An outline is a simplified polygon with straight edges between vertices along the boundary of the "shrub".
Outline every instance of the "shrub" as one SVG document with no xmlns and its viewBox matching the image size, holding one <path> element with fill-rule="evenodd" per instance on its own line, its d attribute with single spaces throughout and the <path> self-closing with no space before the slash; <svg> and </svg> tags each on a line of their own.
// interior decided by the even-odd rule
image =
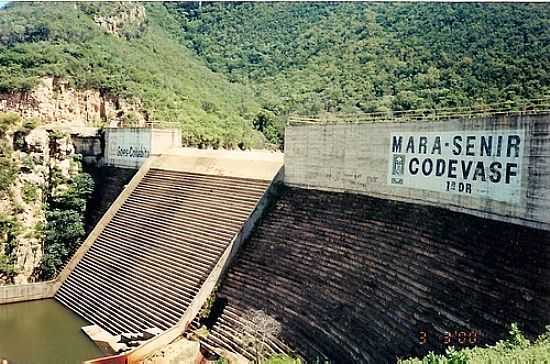
<svg viewBox="0 0 550 364">
<path fill-rule="evenodd" d="M 213 307 L 216 301 L 217 295 L 217 287 L 215 287 L 210 295 L 202 307 L 198 314 L 198 319 L 203 320 L 209 317 L 211 313 Z"/>
<path fill-rule="evenodd" d="M 21 161 L 22 169 L 24 168 L 25 169 L 28 171 L 32 171 L 32 170 L 35 165 L 33 158 L 30 154 L 25 154 L 27 155 L 23 155 L 20 157 Z"/>
<path fill-rule="evenodd" d="M 16 246 L 17 240 L 16 240 L 22 230 L 20 224 L 13 216 L 6 213 L 0 212 L 0 240 L 4 240 L 4 250 L 2 253 L 9 258 L 12 254 Z"/>
<path fill-rule="evenodd" d="M 21 121 L 20 117 L 18 114 L 9 112 L 11 113 L 0 113 L 0 137 L 4 136 L 6 133 Z"/>
<path fill-rule="evenodd" d="M 38 186 L 32 183 L 26 181 L 23 183 L 22 192 L 22 197 L 25 202 L 29 203 L 37 200 L 39 196 Z"/>
<path fill-rule="evenodd" d="M 23 124 L 19 130 L 25 135 L 28 135 L 33 129 L 37 128 L 40 124 L 40 120 L 36 118 L 30 118 L 24 120 Z"/>
<path fill-rule="evenodd" d="M 285 121 L 284 121 L 278 117 L 272 112 L 265 110 L 263 110 L 254 117 L 253 124 L 254 128 L 263 134 L 266 139 L 269 143 L 274 144 L 282 145 L 284 141 L 284 135 Z"/>
<path fill-rule="evenodd" d="M 54 277 L 65 262 L 69 259 L 71 255 L 78 247 L 85 234 L 84 223 L 84 214 L 86 207 L 87 200 L 93 191 L 94 185 L 93 180 L 89 174 L 85 173 L 81 173 L 69 181 L 65 181 L 69 186 L 60 193 L 54 196 L 49 196 L 47 203 L 46 218 L 47 222 L 44 231 L 44 252 L 42 260 L 36 272 L 37 276 L 42 279 L 49 279 Z"/>
<path fill-rule="evenodd" d="M 10 185 L 14 183 L 17 176 L 19 170 L 17 165 L 15 161 L 11 155 L 11 151 L 6 147 L 3 148 L 0 144 L 0 192 L 5 191 Z"/>
<path fill-rule="evenodd" d="M 262 364 L 300 364 L 303 362 L 299 359 L 293 358 L 289 356 L 281 354 L 277 355 L 275 355 L 270 357 L 263 362 Z"/>
<path fill-rule="evenodd" d="M 140 120 L 139 116 L 136 112 L 132 111 L 130 111 L 123 116 L 123 125 L 126 127 L 135 127 L 139 126 L 139 120 Z"/>
<path fill-rule="evenodd" d="M 15 273 L 15 269 L 14 265 L 9 257 L 1 253 L 0 254 L 0 273 L 9 276 L 13 276 Z"/>
</svg>

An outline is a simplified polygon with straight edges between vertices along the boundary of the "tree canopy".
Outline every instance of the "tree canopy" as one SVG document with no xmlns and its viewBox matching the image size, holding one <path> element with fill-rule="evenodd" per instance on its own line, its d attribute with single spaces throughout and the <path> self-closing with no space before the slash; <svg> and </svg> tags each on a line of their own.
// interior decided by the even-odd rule
<svg viewBox="0 0 550 364">
<path fill-rule="evenodd" d="M 550 4 L 426 3 L 251 3 L 231 4 L 209 3 L 199 9 L 193 4 L 175 5 L 170 9 L 178 14 L 188 46 L 214 70 L 223 73 L 232 80 L 252 84 L 266 106 L 274 109 L 314 114 L 325 111 L 359 112 L 469 106 L 512 100 L 537 98 L 550 95 Z"/>
<path fill-rule="evenodd" d="M 175 122 L 181 127 L 185 144 L 235 147 L 260 146 L 263 140 L 280 144 L 286 117 L 289 113 L 359 112 L 480 106 L 492 103 L 550 97 L 550 4 L 540 3 L 495 4 L 485 3 L 228 3 L 227 2 L 145 3 L 145 22 L 125 24 L 116 35 L 105 32 L 93 19 L 97 16 L 110 16 L 122 13 L 136 4 L 128 3 L 9 3 L 0 13 L 0 91 L 30 90 L 43 75 L 64 77 L 76 88 L 97 88 L 106 93 L 141 99 L 152 119 Z"/>
<path fill-rule="evenodd" d="M 230 82 L 223 75 L 213 72 L 180 42 L 180 26 L 162 4 L 145 3 L 145 19 L 142 23 L 130 22 L 116 34 L 108 33 L 94 22 L 94 17 L 115 15 L 136 4 L 116 3 L 55 3 L 11 3 L 0 11 L 0 91 L 27 91 L 36 85 L 40 77 L 55 76 L 65 78 L 71 86 L 81 89 L 90 88 L 98 89 L 103 93 L 141 100 L 151 119 L 177 123 L 182 129 L 185 142 L 192 145 L 233 146 L 241 145 L 249 147 L 262 143 L 261 135 L 252 128 L 252 120 L 260 108 L 251 90 L 239 84 Z"/>
</svg>

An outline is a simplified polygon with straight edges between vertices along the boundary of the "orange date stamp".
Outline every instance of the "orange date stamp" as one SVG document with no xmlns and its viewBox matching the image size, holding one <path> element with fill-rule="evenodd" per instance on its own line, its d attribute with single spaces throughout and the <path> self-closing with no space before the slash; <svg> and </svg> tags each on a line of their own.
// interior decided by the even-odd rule
<svg viewBox="0 0 550 364">
<path fill-rule="evenodd" d="M 475 330 L 461 331 L 456 330 L 454 331 L 449 331 L 442 334 L 436 334 L 436 340 L 445 345 L 473 345 L 478 343 L 480 338 L 480 332 Z M 428 332 L 430 331 L 419 331 L 419 341 L 420 345 L 424 345 L 428 343 L 429 337 L 434 336 Z"/>
</svg>

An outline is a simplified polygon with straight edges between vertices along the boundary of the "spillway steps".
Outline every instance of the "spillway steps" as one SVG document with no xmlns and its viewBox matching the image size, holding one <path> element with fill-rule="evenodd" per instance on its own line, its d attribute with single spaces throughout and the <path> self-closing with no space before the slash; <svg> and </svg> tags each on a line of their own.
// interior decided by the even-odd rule
<svg viewBox="0 0 550 364">
<path fill-rule="evenodd" d="M 272 181 L 206 175 L 151 168 L 142 178 L 56 293 L 55 298 L 60 302 L 92 323 L 102 327 L 114 335 L 124 332 L 136 332 L 152 326 L 165 330 L 177 323 L 232 240 L 238 233 Z"/>
</svg>

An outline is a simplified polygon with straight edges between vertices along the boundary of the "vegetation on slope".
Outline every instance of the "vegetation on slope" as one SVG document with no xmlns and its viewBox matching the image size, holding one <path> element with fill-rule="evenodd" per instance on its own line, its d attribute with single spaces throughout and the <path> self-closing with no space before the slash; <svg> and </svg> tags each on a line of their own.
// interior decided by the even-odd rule
<svg viewBox="0 0 550 364">
<path fill-rule="evenodd" d="M 94 17 L 118 15 L 137 5 L 130 3 L 10 3 L 0 14 L 0 91 L 29 90 L 44 75 L 64 77 L 78 88 L 96 87 L 106 93 L 142 100 L 151 119 L 176 122 L 182 129 L 185 142 L 190 145 L 235 146 L 261 146 L 260 130 L 269 142 L 281 144 L 286 117 L 289 113 L 364 112 L 430 108 L 465 107 L 550 96 L 550 4 L 332 3 L 208 3 L 183 3 L 145 4 L 145 21 L 126 24 L 117 35 L 106 32 L 94 22 Z"/>
<path fill-rule="evenodd" d="M 30 145 L 27 137 L 39 124 L 34 120 L 22 120 L 17 114 L 0 112 L 0 284 L 12 281 L 15 276 L 23 273 L 25 263 L 19 256 L 29 256 L 38 257 L 31 267 L 31 279 L 48 279 L 53 277 L 78 247 L 85 235 L 84 220 L 87 202 L 94 188 L 94 183 L 90 176 L 82 170 L 78 155 L 67 154 L 69 137 L 60 132 L 45 132 L 45 140 L 34 139 Z"/>
<path fill-rule="evenodd" d="M 15 126 L 19 119 L 16 114 L 0 114 L 0 202 L 4 197 L 8 188 L 15 180 L 18 172 L 17 164 L 13 154 L 12 146 L 6 141 L 6 134 L 11 128 Z M 6 211 L 0 211 L 0 244 L 3 249 L 0 249 L 0 283 L 2 280 L 3 276 L 11 277 L 15 272 L 14 261 L 10 253 L 14 250 L 17 236 L 20 230 L 20 225 L 16 219 Z"/>
<path fill-rule="evenodd" d="M 182 128 L 184 140 L 190 145 L 234 146 L 248 147 L 258 145 L 262 142 L 261 135 L 253 130 L 252 121 L 260 109 L 251 92 L 241 85 L 229 82 L 223 75 L 212 72 L 177 40 L 180 35 L 179 25 L 161 4 L 146 4 L 144 22 L 129 22 L 117 35 L 105 32 L 94 21 L 94 17 L 116 15 L 137 4 L 121 3 L 11 3 L 0 11 L 0 91 L 26 91 L 36 85 L 40 77 L 47 76 L 64 77 L 76 88 L 96 88 L 107 94 L 140 99 L 153 120 L 176 122 Z"/>
<path fill-rule="evenodd" d="M 44 280 L 53 278 L 79 247 L 85 235 L 84 220 L 88 200 L 94 188 L 94 182 L 89 174 L 81 172 L 69 179 L 65 178 L 58 169 L 51 171 L 50 183 L 55 186 L 66 185 L 59 191 L 52 191 L 47 195 L 46 208 L 46 225 L 43 232 L 44 246 L 43 256 L 40 265 L 37 269 L 36 274 L 39 278 Z"/>
<path fill-rule="evenodd" d="M 438 355 L 431 353 L 422 359 L 410 359 L 398 361 L 398 364 L 490 364 L 521 363 L 546 364 L 550 363 L 550 326 L 545 334 L 541 335 L 535 342 L 531 343 L 521 332 L 515 324 L 513 324 L 510 331 L 510 337 L 506 340 L 500 341 L 493 346 L 484 348 L 479 347 L 473 348 L 466 348 L 458 351 L 450 348 L 445 355 Z"/>
<path fill-rule="evenodd" d="M 178 13 L 187 43 L 213 70 L 222 72 L 231 79 L 253 85 L 264 107 L 276 113 L 293 112 L 316 114 L 323 112 L 361 112 L 469 106 L 512 100 L 537 98 L 550 95 L 550 4 L 470 4 L 412 3 L 406 4 L 384 3 L 250 3 L 232 4 L 210 3 L 198 9 L 197 4 L 170 4 L 173 13 Z"/>
</svg>

